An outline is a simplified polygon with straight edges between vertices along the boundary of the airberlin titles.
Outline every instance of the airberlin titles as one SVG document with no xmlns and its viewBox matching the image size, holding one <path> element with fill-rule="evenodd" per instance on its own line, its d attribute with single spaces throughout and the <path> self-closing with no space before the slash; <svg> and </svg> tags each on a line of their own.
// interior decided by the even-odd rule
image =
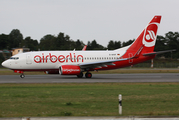
<svg viewBox="0 0 179 120">
<path fill-rule="evenodd" d="M 67 63 L 71 61 L 72 62 L 79 62 L 80 59 L 83 63 L 83 56 L 81 55 L 77 55 L 76 57 L 75 53 L 71 54 L 73 53 L 69 53 L 69 54 L 65 56 L 66 55 L 58 55 L 60 56 L 53 55 L 50 53 L 46 55 L 45 56 L 43 52 L 42 55 L 38 55 L 34 56 L 34 62 L 39 63 L 45 63 L 50 62 L 54 63 L 58 62 L 62 63 L 66 62 Z"/>
</svg>

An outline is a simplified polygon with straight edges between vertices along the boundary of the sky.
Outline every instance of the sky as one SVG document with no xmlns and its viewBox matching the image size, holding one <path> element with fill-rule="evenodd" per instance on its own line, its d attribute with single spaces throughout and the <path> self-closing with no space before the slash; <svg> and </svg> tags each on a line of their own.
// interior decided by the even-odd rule
<svg viewBox="0 0 179 120">
<path fill-rule="evenodd" d="M 136 39 L 141 32 L 155 15 L 162 15 L 162 18 L 158 33 L 158 34 L 163 36 L 170 31 L 175 32 L 179 32 L 179 14 L 178 16 L 179 8 L 179 0 L 0 0 L 0 34 L 8 34 L 14 29 L 19 29 L 23 36 L 25 38 L 29 36 L 33 39 L 38 41 L 46 35 L 49 34 L 56 36 L 61 32 L 65 33 L 65 35 L 69 35 L 72 40 L 76 41 L 77 39 L 81 40 L 85 45 L 89 41 L 96 40 L 98 44 L 100 44 L 106 47 L 110 40 L 117 41 L 127 41 L 131 39 Z"/>
</svg>

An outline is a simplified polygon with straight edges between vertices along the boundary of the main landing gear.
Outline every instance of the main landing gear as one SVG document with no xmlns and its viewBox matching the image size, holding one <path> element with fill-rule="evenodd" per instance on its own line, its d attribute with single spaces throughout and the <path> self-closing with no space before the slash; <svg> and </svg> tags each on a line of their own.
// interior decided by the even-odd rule
<svg viewBox="0 0 179 120">
<path fill-rule="evenodd" d="M 86 79 L 87 78 L 91 78 L 92 76 L 92 74 L 88 72 L 85 74 Z"/>
<path fill-rule="evenodd" d="M 85 74 L 86 79 L 87 78 L 91 78 L 92 76 L 92 74 L 88 72 L 86 73 Z M 82 72 L 78 75 L 77 76 L 78 78 L 82 78 L 83 76 L 83 72 Z"/>
<path fill-rule="evenodd" d="M 77 76 L 78 78 L 82 78 L 83 76 L 83 72 L 82 72 L 78 75 Z"/>
</svg>

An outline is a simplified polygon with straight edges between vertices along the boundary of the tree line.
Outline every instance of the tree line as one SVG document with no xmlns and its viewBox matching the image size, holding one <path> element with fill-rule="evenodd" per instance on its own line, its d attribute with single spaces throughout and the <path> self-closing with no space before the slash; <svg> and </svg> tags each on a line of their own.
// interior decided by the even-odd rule
<svg viewBox="0 0 179 120">
<path fill-rule="evenodd" d="M 80 40 L 79 39 L 75 41 L 71 39 L 69 35 L 65 35 L 65 34 L 60 32 L 57 36 L 52 35 L 50 34 L 46 35 L 40 39 L 40 41 L 35 40 L 30 37 L 23 38 L 23 36 L 19 29 L 13 29 L 8 35 L 4 34 L 0 34 L 0 50 L 6 49 L 10 50 L 13 48 L 19 48 L 23 47 L 30 48 L 31 51 L 46 50 L 72 50 L 76 49 L 77 50 L 81 50 L 84 46 L 85 44 Z M 171 31 L 167 33 L 166 32 L 165 36 L 157 36 L 155 51 L 160 51 L 167 50 L 176 49 L 176 52 L 170 53 L 166 53 L 158 56 L 163 56 L 167 58 L 170 58 L 172 54 L 172 58 L 179 58 L 179 33 L 177 32 L 171 32 Z M 131 44 L 135 39 L 131 40 L 129 40 L 125 42 L 110 40 L 108 43 L 107 47 L 105 47 L 97 43 L 96 40 L 88 41 L 87 46 L 87 50 L 112 50 L 120 48 Z"/>
</svg>

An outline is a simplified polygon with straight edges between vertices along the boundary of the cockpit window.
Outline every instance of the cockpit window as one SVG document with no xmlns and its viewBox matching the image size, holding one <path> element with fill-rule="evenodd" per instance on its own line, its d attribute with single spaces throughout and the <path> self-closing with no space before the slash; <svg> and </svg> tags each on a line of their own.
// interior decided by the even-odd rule
<svg viewBox="0 0 179 120">
<path fill-rule="evenodd" d="M 10 59 L 18 60 L 20 58 L 18 57 L 11 57 Z"/>
</svg>

